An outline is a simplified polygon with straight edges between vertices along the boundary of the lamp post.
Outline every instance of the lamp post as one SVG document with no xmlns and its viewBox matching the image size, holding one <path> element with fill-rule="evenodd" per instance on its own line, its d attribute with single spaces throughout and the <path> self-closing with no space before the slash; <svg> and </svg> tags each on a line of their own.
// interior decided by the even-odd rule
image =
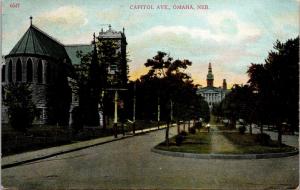
<svg viewBox="0 0 300 190">
<path fill-rule="evenodd" d="M 114 97 L 114 121 L 113 125 L 114 133 L 114 137 L 117 138 L 117 132 L 118 116 L 118 91 L 124 90 L 128 90 L 127 89 L 117 88 L 110 88 L 105 90 L 109 91 L 113 91 L 115 92 Z"/>
<path fill-rule="evenodd" d="M 135 135 L 135 127 L 136 113 L 136 82 L 135 80 L 134 86 L 134 90 L 133 105 L 133 126 L 132 124 L 133 128 L 133 135 Z"/>
<path fill-rule="evenodd" d="M 114 137 L 117 138 L 117 131 L 118 115 L 118 101 L 117 103 L 118 99 L 118 92 L 119 91 L 115 90 L 114 101 L 114 122 L 113 126 L 114 132 Z"/>
<path fill-rule="evenodd" d="M 160 99 L 158 95 L 158 98 L 157 103 L 158 101 L 157 108 L 157 124 L 158 122 L 157 126 L 158 124 L 158 128 L 159 130 L 160 120 Z"/>
</svg>

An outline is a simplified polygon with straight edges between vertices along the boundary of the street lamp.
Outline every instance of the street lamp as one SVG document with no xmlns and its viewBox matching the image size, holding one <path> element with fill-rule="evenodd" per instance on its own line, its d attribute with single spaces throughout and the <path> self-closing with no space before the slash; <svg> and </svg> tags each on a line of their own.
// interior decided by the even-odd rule
<svg viewBox="0 0 300 190">
<path fill-rule="evenodd" d="M 114 137 L 117 138 L 117 132 L 118 116 L 118 91 L 126 90 L 128 89 L 116 88 L 110 88 L 105 90 L 112 91 L 116 92 L 115 93 L 114 98 L 114 121 L 113 125 L 114 133 Z"/>
<path fill-rule="evenodd" d="M 132 124 L 133 128 L 133 135 L 135 135 L 135 126 L 136 112 L 136 80 L 134 83 L 134 90 L 133 105 L 133 126 Z"/>
<path fill-rule="evenodd" d="M 160 120 L 160 98 L 158 95 L 158 98 L 157 103 L 158 101 L 157 106 L 157 116 L 158 128 L 159 130 Z"/>
</svg>

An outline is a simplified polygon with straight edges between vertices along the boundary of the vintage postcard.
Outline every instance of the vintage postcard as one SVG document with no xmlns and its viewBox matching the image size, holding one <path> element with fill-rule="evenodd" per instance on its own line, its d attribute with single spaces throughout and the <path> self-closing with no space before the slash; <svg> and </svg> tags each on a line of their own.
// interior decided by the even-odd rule
<svg viewBox="0 0 300 190">
<path fill-rule="evenodd" d="M 116 189 L 259 189 L 299 189 L 299 0 L 151 0 L 1 0 L 1 156 L 1 189 L 11 190 Z"/>
</svg>

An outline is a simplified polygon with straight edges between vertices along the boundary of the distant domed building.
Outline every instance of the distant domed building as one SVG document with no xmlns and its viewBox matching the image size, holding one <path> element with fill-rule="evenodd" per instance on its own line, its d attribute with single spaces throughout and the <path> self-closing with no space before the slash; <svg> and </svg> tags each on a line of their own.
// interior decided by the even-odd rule
<svg viewBox="0 0 300 190">
<path fill-rule="evenodd" d="M 207 78 L 207 86 L 203 88 L 199 88 L 197 91 L 197 94 L 199 94 L 205 98 L 205 101 L 207 101 L 209 105 L 210 109 L 212 109 L 213 104 L 218 103 L 220 103 L 224 98 L 227 93 L 228 93 L 226 79 L 223 79 L 223 83 L 222 87 L 214 87 L 214 76 L 212 72 L 212 67 L 210 62 L 209 64 Z"/>
<path fill-rule="evenodd" d="M 30 25 L 26 32 L 12 49 L 9 54 L 5 56 L 1 63 L 2 69 L 2 93 L 5 98 L 5 93 L 3 86 L 13 83 L 27 83 L 32 92 L 32 99 L 38 111 L 34 122 L 42 124 L 49 123 L 53 123 L 68 124 L 70 107 L 71 102 L 77 101 L 72 94 L 68 82 L 68 78 L 72 77 L 72 71 L 74 71 L 74 66 L 81 63 L 80 59 L 76 55 L 78 50 L 84 53 L 92 52 L 93 48 L 92 44 L 86 44 L 64 45 L 32 24 L 32 17 L 30 17 Z M 121 63 L 110 64 L 106 66 L 110 78 L 115 78 L 114 74 L 118 73 L 118 76 L 122 76 L 123 83 L 127 83 L 126 40 L 124 32 L 117 32 L 112 30 L 110 25 L 109 30 L 105 31 L 101 30 L 98 39 L 115 39 L 120 45 L 119 51 L 122 57 Z M 2 103 L 2 123 L 8 122 L 7 108 Z"/>
</svg>

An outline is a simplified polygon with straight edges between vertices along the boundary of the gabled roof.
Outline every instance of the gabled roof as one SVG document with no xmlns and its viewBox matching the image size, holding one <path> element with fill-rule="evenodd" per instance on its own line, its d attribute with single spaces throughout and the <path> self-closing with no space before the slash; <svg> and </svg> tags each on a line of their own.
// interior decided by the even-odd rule
<svg viewBox="0 0 300 190">
<path fill-rule="evenodd" d="M 86 54 L 93 51 L 93 47 L 92 44 L 76 44 L 72 45 L 67 45 L 66 44 L 65 49 L 70 59 L 72 64 L 74 65 L 78 65 L 81 64 L 81 59 L 77 57 L 77 51 L 81 51 L 84 54 Z"/>
<path fill-rule="evenodd" d="M 22 37 L 14 47 L 8 55 L 9 56 L 19 54 L 33 54 L 52 57 L 52 58 L 61 59 L 67 58 L 68 56 L 64 47 L 63 44 L 62 44 L 50 36 L 33 25 L 31 25 Z"/>
</svg>

